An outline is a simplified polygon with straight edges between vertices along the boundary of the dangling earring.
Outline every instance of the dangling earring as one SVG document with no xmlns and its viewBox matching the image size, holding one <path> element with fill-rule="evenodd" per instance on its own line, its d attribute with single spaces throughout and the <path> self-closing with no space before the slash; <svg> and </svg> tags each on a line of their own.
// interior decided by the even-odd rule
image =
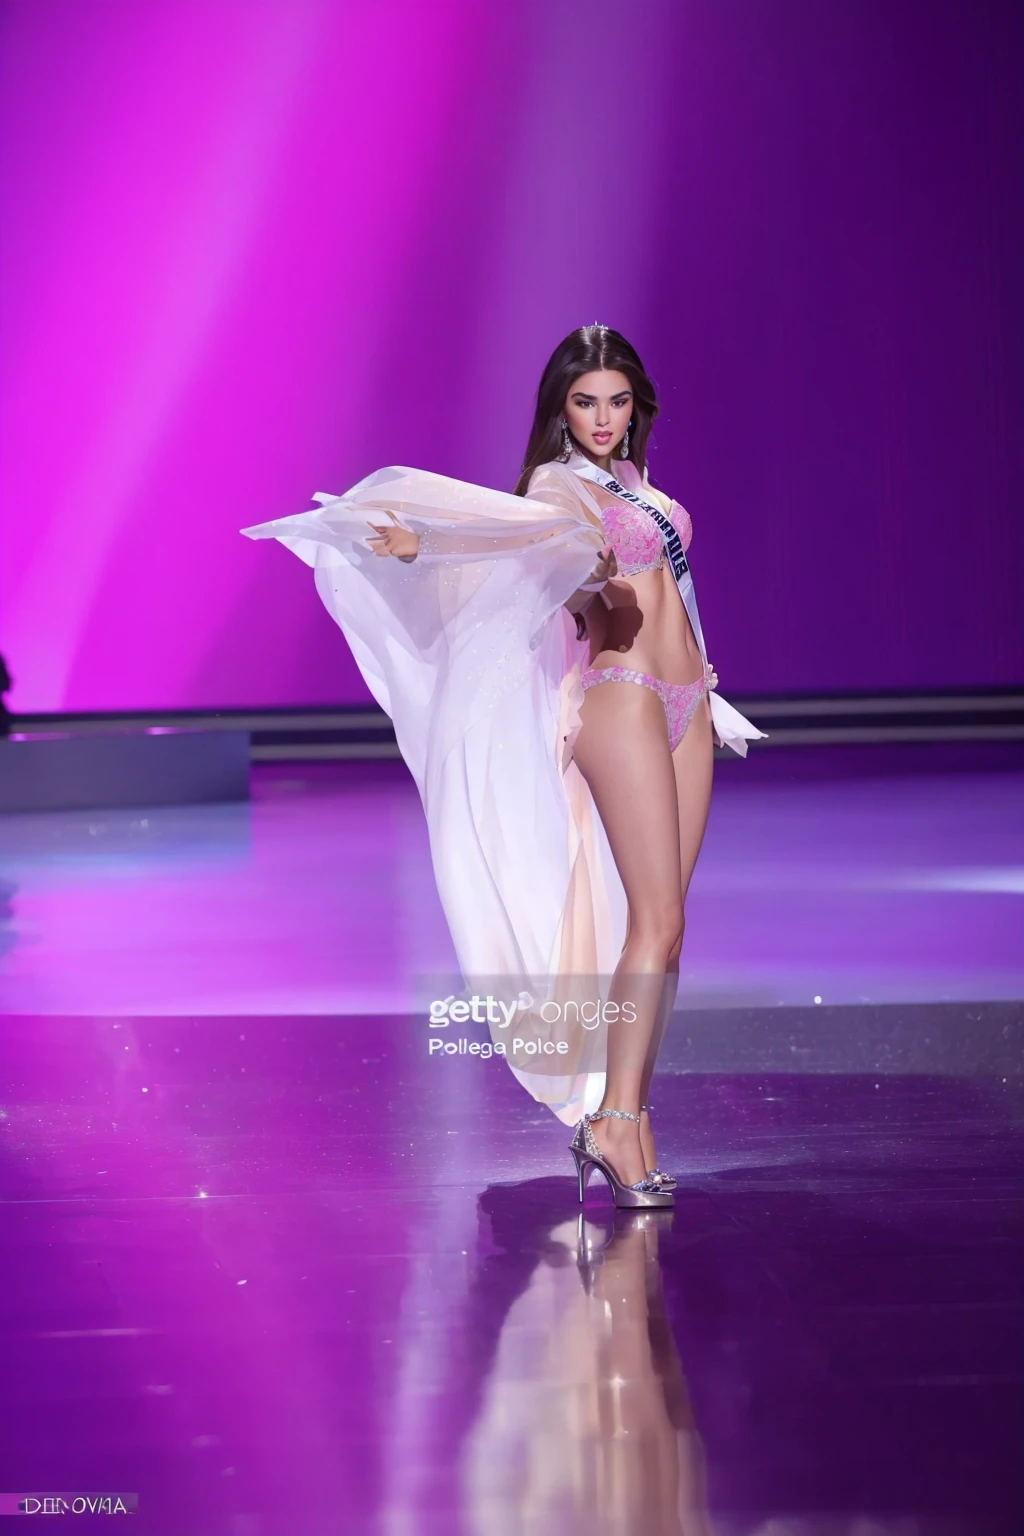
<svg viewBox="0 0 1024 1536">
<path fill-rule="evenodd" d="M 571 457 L 573 450 L 573 443 L 567 425 L 563 417 L 562 424 L 562 453 L 565 459 Z"/>
<path fill-rule="evenodd" d="M 629 428 L 628 426 L 621 445 L 621 458 L 626 460 L 629 456 Z"/>
</svg>

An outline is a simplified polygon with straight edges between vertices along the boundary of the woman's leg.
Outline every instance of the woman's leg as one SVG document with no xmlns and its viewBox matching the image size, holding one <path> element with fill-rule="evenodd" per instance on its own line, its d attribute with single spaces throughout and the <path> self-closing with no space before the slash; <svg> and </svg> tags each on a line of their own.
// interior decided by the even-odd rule
<svg viewBox="0 0 1024 1536">
<path fill-rule="evenodd" d="M 678 953 L 682 927 L 682 891 L 679 854 L 677 792 L 663 705 L 656 691 L 634 682 L 607 681 L 588 688 L 580 711 L 581 723 L 573 756 L 594 797 L 627 898 L 629 911 L 628 935 L 609 990 L 609 1002 L 633 1003 L 636 1019 L 612 1021 L 607 1026 L 607 1082 L 602 1106 L 638 1114 L 649 1049 L 663 1001 L 666 974 Z M 624 1183 L 634 1183 L 647 1173 L 636 1123 L 608 1118 L 594 1123 L 594 1136 Z"/>
<path fill-rule="evenodd" d="M 704 696 L 672 756 L 676 791 L 682 896 L 684 903 L 706 828 L 713 779 L 713 741 L 709 698 Z M 648 1102 L 651 1080 L 660 1046 L 671 1014 L 678 982 L 679 956 L 678 950 L 672 962 L 672 974 L 661 1012 L 652 1035 L 642 1078 L 642 1103 Z M 649 1119 L 644 1117 L 641 1138 L 649 1169 L 658 1166 Z"/>
</svg>

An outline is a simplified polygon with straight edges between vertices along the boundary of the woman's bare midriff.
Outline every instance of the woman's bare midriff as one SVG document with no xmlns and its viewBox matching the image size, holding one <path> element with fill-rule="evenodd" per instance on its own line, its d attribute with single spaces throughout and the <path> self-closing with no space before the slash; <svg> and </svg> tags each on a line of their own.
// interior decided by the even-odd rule
<svg viewBox="0 0 1024 1536">
<path fill-rule="evenodd" d="M 585 612 L 590 648 L 588 667 L 595 668 L 622 666 L 640 670 L 671 684 L 695 682 L 703 675 L 703 660 L 668 561 L 661 568 L 612 578 L 602 595 L 597 593 Z M 615 499 L 597 492 L 602 505 Z"/>
</svg>

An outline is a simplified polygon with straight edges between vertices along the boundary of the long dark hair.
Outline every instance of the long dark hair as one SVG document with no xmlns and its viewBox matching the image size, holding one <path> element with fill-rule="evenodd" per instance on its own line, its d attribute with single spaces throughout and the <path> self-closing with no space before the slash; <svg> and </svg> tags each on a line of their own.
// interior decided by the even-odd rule
<svg viewBox="0 0 1024 1536">
<path fill-rule="evenodd" d="M 633 408 L 629 431 L 629 457 L 642 476 L 645 470 L 647 441 L 658 409 L 655 390 L 635 349 L 615 330 L 597 324 L 581 327 L 569 334 L 556 348 L 544 369 L 538 390 L 536 409 L 521 473 L 515 487 L 515 494 L 524 496 L 534 469 L 543 463 L 565 459 L 562 430 L 562 414 L 566 399 L 574 380 L 587 373 L 600 370 L 619 371 L 628 377 L 633 393 Z"/>
</svg>

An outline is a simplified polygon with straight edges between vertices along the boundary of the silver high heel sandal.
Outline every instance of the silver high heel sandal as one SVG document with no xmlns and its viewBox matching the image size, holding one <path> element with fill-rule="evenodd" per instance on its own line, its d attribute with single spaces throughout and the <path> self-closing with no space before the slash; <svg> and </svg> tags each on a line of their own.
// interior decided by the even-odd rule
<svg viewBox="0 0 1024 1536">
<path fill-rule="evenodd" d="M 593 1122 L 602 1118 L 615 1118 L 633 1121 L 639 1124 L 640 1116 L 618 1110 L 604 1109 L 592 1114 L 584 1114 L 577 1127 L 569 1148 L 577 1167 L 580 1201 L 583 1202 L 586 1183 L 592 1168 L 597 1168 L 605 1177 L 612 1192 L 615 1206 L 626 1208 L 664 1208 L 674 1205 L 674 1195 L 646 1177 L 630 1185 L 624 1185 L 600 1151 L 590 1127 Z"/>
<path fill-rule="evenodd" d="M 675 1177 L 664 1173 L 657 1168 L 647 1170 L 647 1178 L 661 1188 L 667 1190 L 674 1190 L 677 1186 L 677 1181 Z M 647 1113 L 649 1118 L 651 1107 L 649 1103 L 640 1106 L 640 1114 Z"/>
</svg>

